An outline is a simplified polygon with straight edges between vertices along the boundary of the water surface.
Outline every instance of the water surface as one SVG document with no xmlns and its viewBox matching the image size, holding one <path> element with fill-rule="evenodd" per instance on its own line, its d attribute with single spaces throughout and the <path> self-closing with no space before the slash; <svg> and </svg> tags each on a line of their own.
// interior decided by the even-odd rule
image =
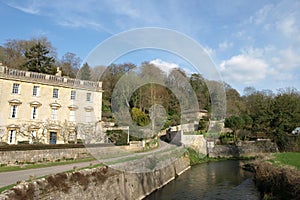
<svg viewBox="0 0 300 200">
<path fill-rule="evenodd" d="M 260 200 L 258 191 L 256 189 L 252 179 L 253 174 L 249 172 L 245 171 L 240 168 L 240 161 L 222 161 L 218 162 L 213 162 L 201 164 L 194 166 L 189 170 L 186 171 L 175 180 L 171 182 L 159 190 L 153 193 L 144 199 L 149 200 L 196 200 L 203 199 L 226 200 L 236 199 L 247 200 Z"/>
</svg>

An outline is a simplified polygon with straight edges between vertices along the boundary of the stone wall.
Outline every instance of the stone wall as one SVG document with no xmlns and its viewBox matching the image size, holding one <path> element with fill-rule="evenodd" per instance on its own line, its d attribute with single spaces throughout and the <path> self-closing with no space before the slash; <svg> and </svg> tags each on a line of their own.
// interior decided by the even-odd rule
<svg viewBox="0 0 300 200">
<path fill-rule="evenodd" d="M 235 145 L 216 145 L 212 148 L 208 148 L 208 156 L 211 157 L 254 157 L 259 155 L 260 154 L 278 152 L 278 148 L 276 144 L 270 141 L 252 141 L 250 142 L 241 142 Z"/>
<path fill-rule="evenodd" d="M 285 138 L 287 139 L 287 144 L 285 145 L 285 149 L 283 150 L 287 151 L 296 152 L 300 152 L 300 135 L 289 135 Z"/>
<path fill-rule="evenodd" d="M 51 162 L 67 160 L 73 160 L 92 157 L 101 158 L 111 157 L 113 155 L 129 154 L 132 152 L 139 151 L 143 150 L 143 146 L 139 145 L 139 146 L 132 144 L 133 145 L 121 146 L 113 146 L 115 145 L 99 147 L 80 148 L 58 149 L 33 150 L 19 151 L 0 151 L 0 165 L 7 165 L 26 164 L 44 162 Z"/>
<path fill-rule="evenodd" d="M 111 168 L 105 167 L 84 170 L 71 173 L 62 173 L 45 178 L 30 182 L 24 182 L 5 192 L 0 195 L 0 200 L 27 199 L 60 199 L 65 200 L 70 199 L 78 199 L 82 200 L 87 199 L 120 199 L 124 200 L 141 199 L 143 198 L 157 189 L 162 187 L 181 173 L 189 168 L 189 161 L 188 157 L 182 157 L 171 164 L 159 169 L 150 172 L 134 173 L 130 173 L 116 170 Z"/>
<path fill-rule="evenodd" d="M 56 149 L 38 150 L 16 151 L 0 151 L 0 164 L 10 165 L 11 164 L 35 163 L 40 162 L 53 162 L 59 160 L 75 159 L 91 157 L 89 153 L 86 148 L 73 148 L 69 149 Z"/>
<path fill-rule="evenodd" d="M 181 138 L 181 142 L 185 145 L 184 146 L 192 148 L 197 151 L 197 152 L 202 154 L 207 155 L 207 149 L 206 140 L 205 140 L 203 135 L 186 135 L 182 134 Z"/>
</svg>

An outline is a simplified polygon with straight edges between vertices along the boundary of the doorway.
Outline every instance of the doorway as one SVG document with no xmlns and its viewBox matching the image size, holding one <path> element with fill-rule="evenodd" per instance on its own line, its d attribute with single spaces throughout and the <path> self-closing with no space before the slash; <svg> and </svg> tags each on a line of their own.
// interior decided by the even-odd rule
<svg viewBox="0 0 300 200">
<path fill-rule="evenodd" d="M 57 140 L 57 132 L 50 132 L 50 136 L 49 140 L 50 138 L 49 143 L 52 144 L 56 144 Z"/>
</svg>

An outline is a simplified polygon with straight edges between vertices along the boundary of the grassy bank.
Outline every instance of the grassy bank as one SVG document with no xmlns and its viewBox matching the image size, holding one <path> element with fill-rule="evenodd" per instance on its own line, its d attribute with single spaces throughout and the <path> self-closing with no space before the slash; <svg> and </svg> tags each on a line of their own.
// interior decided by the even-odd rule
<svg viewBox="0 0 300 200">
<path fill-rule="evenodd" d="M 299 171 L 300 169 L 300 152 L 286 152 L 282 153 L 278 153 L 274 154 L 274 158 L 269 160 L 273 165 L 278 166 L 291 166 L 297 168 Z"/>
<path fill-rule="evenodd" d="M 255 158 L 253 157 L 226 157 L 212 158 L 208 157 L 205 155 L 197 153 L 194 149 L 190 148 L 187 148 L 188 154 L 189 152 L 190 164 L 191 166 L 194 165 L 207 162 L 213 162 L 227 160 L 251 160 Z"/>
<path fill-rule="evenodd" d="M 262 196 L 262 199 L 266 200 L 277 199 L 297 199 L 300 195 L 300 152 L 285 152 L 283 153 L 276 153 L 271 156 L 271 158 L 266 158 L 262 160 L 257 160 L 253 165 L 254 173 L 254 177 L 255 183 Z"/>
<path fill-rule="evenodd" d="M 261 162 L 256 164 L 255 168 L 254 177 L 255 183 L 262 196 L 262 199 L 266 200 L 277 199 L 299 199 L 300 193 L 300 171 L 294 168 L 283 166 L 276 166 L 268 162 Z"/>
</svg>

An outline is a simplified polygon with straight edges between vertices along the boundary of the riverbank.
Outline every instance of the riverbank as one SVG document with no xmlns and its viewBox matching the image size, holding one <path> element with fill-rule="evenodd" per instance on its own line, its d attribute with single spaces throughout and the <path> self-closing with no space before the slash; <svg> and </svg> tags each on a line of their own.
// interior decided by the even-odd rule
<svg viewBox="0 0 300 200">
<path fill-rule="evenodd" d="M 153 200 L 168 199 L 179 200 L 212 199 L 229 200 L 227 199 L 242 200 L 259 200 L 260 195 L 253 182 L 253 174 L 241 169 L 240 164 L 241 166 L 242 161 L 234 160 L 223 160 L 225 161 L 211 162 L 207 162 L 194 165 L 191 168 L 171 182 L 162 188 L 154 192 L 145 198 L 145 200 Z"/>
<path fill-rule="evenodd" d="M 249 160 L 253 160 L 257 157 L 252 156 L 244 157 L 241 156 L 237 157 L 210 157 L 200 154 L 193 149 L 191 148 L 187 148 L 188 153 L 189 151 L 190 162 L 191 166 L 203 163 L 209 162 L 213 162 L 229 160 L 244 160 L 242 161 Z"/>
<path fill-rule="evenodd" d="M 228 145 L 214 145 L 209 147 L 208 150 L 208 157 L 213 158 L 229 158 L 234 157 L 238 158 L 243 157 L 252 157 L 263 156 L 268 153 L 274 153 L 278 152 L 278 148 L 277 145 L 269 140 L 265 140 L 261 141 L 241 141 L 234 143 L 236 144 Z"/>
<path fill-rule="evenodd" d="M 138 173 L 132 173 L 118 170 L 108 167 L 101 167 L 71 172 L 62 173 L 51 175 L 41 179 L 21 183 L 11 189 L 6 191 L 0 195 L 0 199 L 71 199 L 141 199 L 156 190 L 162 187 L 174 179 L 190 167 L 190 162 L 188 156 L 182 156 L 182 157 L 169 164 L 164 167 L 150 171 Z"/>
<path fill-rule="evenodd" d="M 300 153 L 281 153 L 273 156 L 273 157 L 255 161 L 252 165 L 252 167 L 254 174 L 254 180 L 257 187 L 260 192 L 263 199 L 299 199 L 300 195 L 300 178 L 299 161 L 299 157 Z"/>
</svg>

